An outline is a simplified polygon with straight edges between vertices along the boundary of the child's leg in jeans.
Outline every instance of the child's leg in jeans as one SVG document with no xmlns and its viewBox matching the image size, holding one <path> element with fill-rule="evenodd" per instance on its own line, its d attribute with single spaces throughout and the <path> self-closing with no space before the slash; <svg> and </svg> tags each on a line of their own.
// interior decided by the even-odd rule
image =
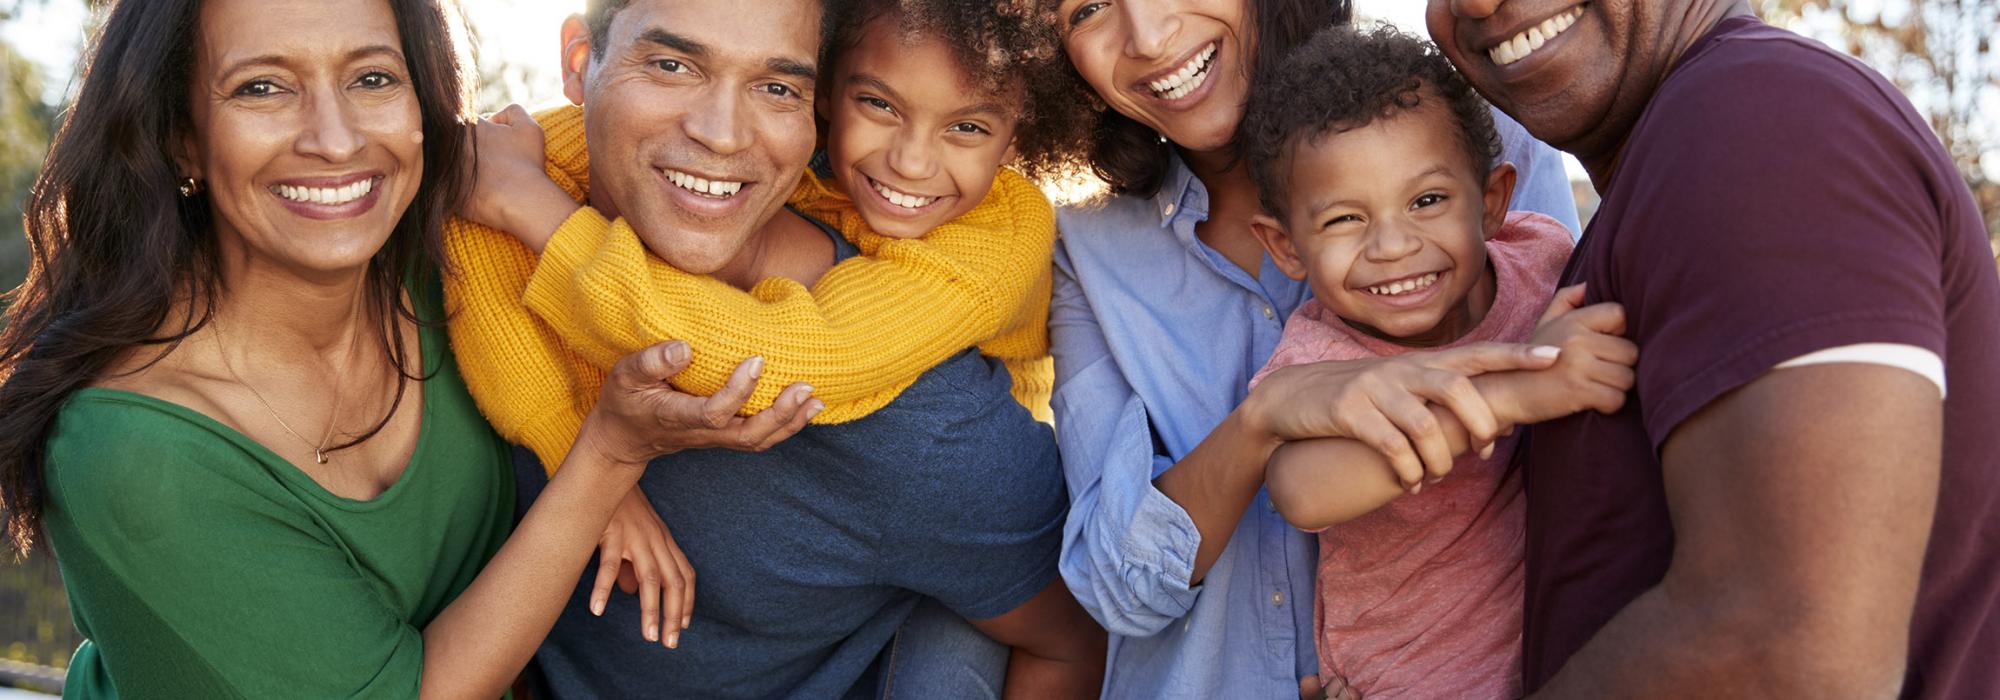
<svg viewBox="0 0 2000 700">
<path fill-rule="evenodd" d="M 992 640 L 965 620 L 933 599 L 925 598 L 892 640 L 881 661 L 878 698 L 882 700 L 907 700 L 937 698 L 958 698 L 996 700 L 1000 699 L 1011 649 Z"/>
</svg>

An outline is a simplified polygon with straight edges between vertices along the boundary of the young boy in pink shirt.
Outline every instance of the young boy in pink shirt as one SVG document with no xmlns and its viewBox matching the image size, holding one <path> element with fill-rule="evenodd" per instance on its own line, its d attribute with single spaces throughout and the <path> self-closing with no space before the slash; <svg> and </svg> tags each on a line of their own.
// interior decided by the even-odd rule
<svg viewBox="0 0 2000 700">
<path fill-rule="evenodd" d="M 1273 356 L 1252 383 L 1281 366 L 1333 360 L 1356 361 L 1480 342 L 1533 342 L 1562 349 L 1557 366 L 1536 372 L 1480 375 L 1472 382 L 1502 428 L 1587 410 L 1616 411 L 1631 383 L 1636 347 L 1622 338 L 1623 312 L 1612 303 L 1575 310 L 1582 288 L 1554 289 L 1572 245 L 1569 230 L 1542 214 L 1507 211 L 1516 171 L 1498 160 L 1499 145 L 1487 106 L 1429 43 L 1389 28 L 1325 30 L 1290 55 L 1279 70 L 1256 81 L 1244 121 L 1242 142 L 1266 211 L 1252 227 L 1280 270 L 1309 282 L 1316 297 L 1295 311 Z M 1486 453 L 1460 456 L 1447 479 L 1408 487 L 1377 450 L 1352 440 L 1330 439 L 1291 443 L 1274 454 L 1267 467 L 1267 487 L 1279 510 L 1294 526 L 1321 533 L 1315 617 L 1321 678 L 1329 689 L 1348 687 L 1368 698 L 1511 698 L 1520 696 L 1524 510 L 1519 475 L 1507 467 L 1515 439 L 1508 437 Z M 1407 430 L 1426 419 L 1455 424 L 1456 416 L 1441 407 L 1415 418 L 1384 406 L 1384 416 Z M 1463 452 L 1464 430 L 1444 430 Z"/>
</svg>

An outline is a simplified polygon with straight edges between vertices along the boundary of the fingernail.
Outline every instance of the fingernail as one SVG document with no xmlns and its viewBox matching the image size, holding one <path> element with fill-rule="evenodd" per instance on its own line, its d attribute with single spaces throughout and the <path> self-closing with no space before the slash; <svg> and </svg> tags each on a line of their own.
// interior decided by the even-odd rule
<svg viewBox="0 0 2000 700">
<path fill-rule="evenodd" d="M 761 376 L 765 362 L 764 358 L 760 356 L 756 356 L 749 359 L 748 361 L 751 367 L 752 377 Z"/>
<path fill-rule="evenodd" d="M 815 399 L 812 403 L 806 410 L 806 415 L 809 421 L 818 415 L 825 407 L 823 403 Z"/>
<path fill-rule="evenodd" d="M 666 646 L 669 648 L 677 648 L 679 636 L 677 632 L 669 635 L 666 642 Z"/>
<path fill-rule="evenodd" d="M 1490 459 L 1494 452 L 1495 447 L 1493 443 L 1488 443 L 1481 449 L 1480 454 L 1482 459 Z"/>
<path fill-rule="evenodd" d="M 810 385 L 801 384 L 799 393 L 796 402 L 803 405 L 806 401 L 810 400 L 813 389 Z"/>
<path fill-rule="evenodd" d="M 591 601 L 591 608 L 593 615 L 602 617 L 604 606 L 604 601 L 600 599 Z"/>
<path fill-rule="evenodd" d="M 1537 346 L 1530 350 L 1531 356 L 1540 359 L 1554 359 L 1560 356 L 1561 350 L 1559 347 L 1551 346 Z"/>
<path fill-rule="evenodd" d="M 681 621 L 681 626 L 683 630 L 687 628 L 691 625 L 691 616 L 684 616 Z"/>
<path fill-rule="evenodd" d="M 648 641 L 659 641 L 659 631 L 657 625 L 649 623 L 646 630 L 646 637 Z"/>
<path fill-rule="evenodd" d="M 1409 491 L 1410 495 L 1415 495 L 1420 493 L 1423 487 L 1423 483 L 1418 483 L 1411 487 Z"/>
<path fill-rule="evenodd" d="M 685 362 L 689 359 L 690 350 L 686 343 L 677 341 L 671 344 L 667 348 L 667 356 L 670 362 L 677 364 Z"/>
</svg>

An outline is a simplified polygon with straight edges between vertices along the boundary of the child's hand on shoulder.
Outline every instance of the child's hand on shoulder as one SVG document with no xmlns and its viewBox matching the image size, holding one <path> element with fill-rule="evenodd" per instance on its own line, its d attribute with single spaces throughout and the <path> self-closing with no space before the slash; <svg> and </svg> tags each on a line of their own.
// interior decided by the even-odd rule
<svg viewBox="0 0 2000 700">
<path fill-rule="evenodd" d="M 1589 410 L 1611 415 L 1621 409 L 1635 380 L 1634 366 L 1638 357 L 1638 347 L 1624 336 L 1626 319 L 1622 305 L 1608 301 L 1584 307 L 1585 285 L 1579 284 L 1559 290 L 1538 325 L 1531 343 L 1560 347 L 1561 354 L 1553 368 L 1524 374 L 1512 400 L 1518 424 L 1538 422 Z"/>
<path fill-rule="evenodd" d="M 638 593 L 641 603 L 641 632 L 647 641 L 662 642 L 667 648 L 677 648 L 680 634 L 690 623 L 696 575 L 649 500 L 636 485 L 616 508 L 600 540 L 600 563 L 590 599 L 590 611 L 601 616 L 614 583 L 627 594 Z"/>
<path fill-rule="evenodd" d="M 471 221 L 509 233 L 538 253 L 553 233 L 580 206 L 546 174 L 545 132 L 521 105 L 511 105 L 504 110 L 482 120 L 474 127 L 473 184 L 461 213 Z"/>
</svg>

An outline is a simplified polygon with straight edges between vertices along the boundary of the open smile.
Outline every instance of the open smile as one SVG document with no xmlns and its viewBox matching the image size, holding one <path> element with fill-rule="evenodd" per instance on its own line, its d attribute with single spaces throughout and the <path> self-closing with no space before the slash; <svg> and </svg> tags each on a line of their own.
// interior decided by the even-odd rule
<svg viewBox="0 0 2000 700">
<path fill-rule="evenodd" d="M 387 178 L 376 172 L 333 177 L 286 180 L 269 185 L 266 189 L 278 198 L 285 207 L 301 217 L 318 220 L 336 220 L 358 216 L 372 209 L 380 198 L 381 185 Z"/>
<path fill-rule="evenodd" d="M 928 196 L 909 193 L 892 187 L 878 180 L 863 174 L 869 190 L 876 195 L 875 199 L 879 203 L 887 205 L 886 209 L 892 214 L 905 215 L 914 215 L 924 213 L 947 197 L 941 196 Z"/>
<path fill-rule="evenodd" d="M 1488 57 L 1496 66 L 1509 66 L 1529 57 L 1569 29 L 1583 14 L 1585 6 L 1578 6 L 1549 18 L 1488 49 Z"/>
<path fill-rule="evenodd" d="M 1162 101 L 1173 103 L 1189 97 L 1208 84 L 1219 48 L 1219 42 L 1212 41 L 1184 61 L 1176 68 L 1143 81 L 1142 85 L 1151 96 Z"/>
</svg>

